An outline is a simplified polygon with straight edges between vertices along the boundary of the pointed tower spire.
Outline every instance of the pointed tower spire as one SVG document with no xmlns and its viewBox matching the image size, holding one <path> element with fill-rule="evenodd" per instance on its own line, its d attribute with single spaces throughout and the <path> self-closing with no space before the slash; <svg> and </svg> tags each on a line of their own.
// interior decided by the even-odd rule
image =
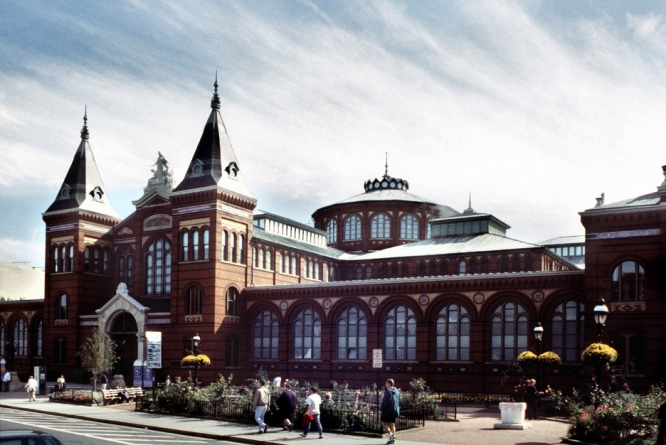
<svg viewBox="0 0 666 445">
<path fill-rule="evenodd" d="M 385 175 L 383 176 L 387 176 L 388 174 L 388 152 L 386 152 L 385 155 L 386 155 L 385 170 Z"/>
<path fill-rule="evenodd" d="M 471 191 L 469 194 L 469 201 L 468 208 L 462 213 L 466 214 L 470 214 L 475 213 L 474 209 L 472 208 L 471 199 Z"/>
<path fill-rule="evenodd" d="M 214 93 L 211 102 L 211 112 L 205 126 L 201 137 L 184 178 L 172 193 L 176 195 L 187 191 L 209 187 L 218 187 L 253 200 L 255 199 L 252 193 L 245 184 L 233 149 L 220 113 L 220 98 L 218 94 L 217 72 L 214 84 Z"/>
<path fill-rule="evenodd" d="M 83 210 L 107 216 L 119 220 L 119 215 L 111 205 L 109 201 L 91 149 L 89 143 L 89 134 L 87 124 L 87 105 L 84 114 L 84 124 L 80 133 L 81 141 L 62 185 L 55 200 L 43 215 L 73 211 Z"/>
</svg>

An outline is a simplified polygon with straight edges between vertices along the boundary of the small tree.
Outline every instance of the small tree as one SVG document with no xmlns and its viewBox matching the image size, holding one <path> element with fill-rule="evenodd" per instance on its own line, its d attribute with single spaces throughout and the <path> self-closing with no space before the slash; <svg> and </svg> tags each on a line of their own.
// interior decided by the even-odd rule
<svg viewBox="0 0 666 445">
<path fill-rule="evenodd" d="M 81 364 L 82 368 L 92 373 L 95 379 L 94 390 L 96 391 L 97 376 L 103 372 L 112 368 L 119 358 L 116 354 L 116 344 L 104 331 L 99 325 L 93 327 L 93 332 L 91 336 L 87 338 L 86 342 L 82 344 L 78 355 L 81 359 Z"/>
</svg>

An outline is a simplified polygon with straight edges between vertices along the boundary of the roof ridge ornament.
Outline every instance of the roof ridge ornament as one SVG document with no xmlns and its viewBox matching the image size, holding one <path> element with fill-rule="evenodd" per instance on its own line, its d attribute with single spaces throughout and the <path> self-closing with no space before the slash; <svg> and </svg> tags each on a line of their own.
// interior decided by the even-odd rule
<svg viewBox="0 0 666 445">
<path fill-rule="evenodd" d="M 214 93 L 213 97 L 211 101 L 211 108 L 219 110 L 220 108 L 220 99 L 218 93 L 218 86 L 217 71 L 216 69 L 216 73 L 214 85 Z"/>
<path fill-rule="evenodd" d="M 82 140 L 89 140 L 89 134 L 87 124 L 87 104 L 85 105 L 84 118 L 83 117 L 84 124 L 80 134 Z"/>
<path fill-rule="evenodd" d="M 472 207 L 471 202 L 471 191 L 469 194 L 469 201 L 468 208 L 462 213 L 467 214 L 472 214 L 476 213 Z"/>
<path fill-rule="evenodd" d="M 388 174 L 388 152 L 386 152 L 386 156 L 385 169 L 385 176 L 384 174 L 385 178 Z"/>
</svg>

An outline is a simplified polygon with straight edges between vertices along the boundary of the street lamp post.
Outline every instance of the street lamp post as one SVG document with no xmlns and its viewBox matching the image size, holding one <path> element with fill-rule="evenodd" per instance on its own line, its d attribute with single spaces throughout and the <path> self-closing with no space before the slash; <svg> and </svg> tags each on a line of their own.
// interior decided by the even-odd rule
<svg viewBox="0 0 666 445">
<path fill-rule="evenodd" d="M 541 350 L 541 346 L 543 338 L 544 329 L 539 321 L 533 331 L 534 336 L 537 341 L 537 390 L 540 383 L 540 362 L 539 357 Z"/>
<path fill-rule="evenodd" d="M 600 298 L 594 308 L 593 312 L 597 330 L 597 342 L 601 344 L 602 333 L 605 326 L 605 323 L 609 313 L 609 310 L 605 303 L 604 299 Z M 601 389 L 601 364 L 597 362 L 596 369 L 596 374 L 597 384 Z"/>
<path fill-rule="evenodd" d="M 199 354 L 200 350 L 200 345 L 201 339 L 197 332 L 194 337 L 192 339 L 192 353 L 196 358 Z M 195 361 L 194 382 L 195 388 L 197 385 L 197 374 L 198 368 L 199 366 L 198 361 Z"/>
</svg>

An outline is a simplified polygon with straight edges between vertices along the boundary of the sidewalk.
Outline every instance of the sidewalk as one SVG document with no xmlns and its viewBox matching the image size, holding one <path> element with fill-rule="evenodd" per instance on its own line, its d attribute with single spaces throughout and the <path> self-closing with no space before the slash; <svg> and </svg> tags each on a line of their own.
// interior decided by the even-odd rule
<svg viewBox="0 0 666 445">
<path fill-rule="evenodd" d="M 268 434 L 256 434 L 257 427 L 253 425 L 195 418 L 138 412 L 133 411 L 134 404 L 114 405 L 108 407 L 86 406 L 48 402 L 48 396 L 37 396 L 38 401 L 30 404 L 26 392 L 1 393 L 0 395 L 0 407 L 12 408 L 133 427 L 146 428 L 170 433 L 250 444 L 261 445 L 266 443 L 292 445 L 297 442 L 307 442 L 315 440 L 318 445 L 378 445 L 386 443 L 387 438 L 372 438 L 324 432 L 324 439 L 319 441 L 316 431 L 312 430 L 307 438 L 299 438 L 296 428 L 292 433 L 284 432 L 279 428 L 269 428 Z M 499 412 L 487 412 L 495 410 L 482 410 L 459 414 L 459 422 L 428 421 L 426 427 L 397 433 L 396 442 L 400 445 L 422 445 L 431 444 L 470 445 L 489 444 L 498 445 L 559 444 L 569 426 L 564 423 L 546 420 L 532 421 L 532 429 L 519 431 L 515 430 L 496 430 L 492 427 L 499 419 Z"/>
</svg>

